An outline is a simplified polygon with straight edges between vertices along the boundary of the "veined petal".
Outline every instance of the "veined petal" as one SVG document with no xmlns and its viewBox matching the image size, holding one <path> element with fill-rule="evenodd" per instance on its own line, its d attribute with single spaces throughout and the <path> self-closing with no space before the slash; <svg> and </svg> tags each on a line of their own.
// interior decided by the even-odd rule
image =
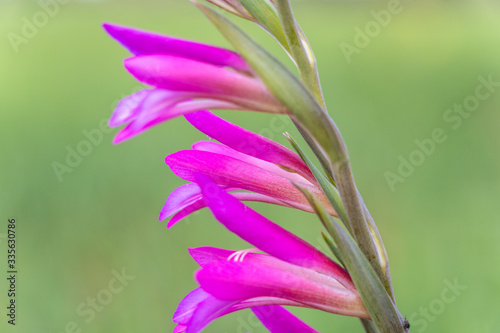
<svg viewBox="0 0 500 333">
<path fill-rule="evenodd" d="M 295 274 L 301 276 L 305 277 L 310 280 L 333 287 L 337 288 L 346 289 L 343 285 L 337 281 L 335 277 L 329 276 L 310 269 L 295 265 L 281 260 L 267 254 L 253 253 L 249 250 L 237 251 L 231 251 L 223 249 L 211 247 L 192 248 L 189 251 L 194 260 L 202 267 L 212 263 L 223 261 L 229 261 L 251 263 L 268 266 Z"/>
<path fill-rule="evenodd" d="M 206 203 L 218 221 L 235 234 L 265 252 L 277 258 L 295 265 L 302 266 L 333 277 L 349 290 L 356 290 L 348 273 L 340 266 L 324 254 L 302 239 L 249 208 L 218 186 L 209 178 L 202 174 L 196 174 L 197 182 L 201 189 Z"/>
<path fill-rule="evenodd" d="M 220 317 L 233 312 L 253 307 L 274 304 L 297 306 L 301 306 L 300 303 L 278 298 L 266 297 L 252 299 L 241 301 L 222 301 L 215 298 L 200 288 L 196 288 L 187 295 L 180 303 L 173 317 L 173 321 L 178 324 L 177 332 L 199 332 L 212 321 Z"/>
<path fill-rule="evenodd" d="M 129 139 L 137 135 L 158 124 L 187 113 L 198 111 L 206 108 L 221 109 L 228 109 L 237 110 L 242 108 L 232 103 L 224 101 L 208 99 L 193 100 L 190 98 L 199 97 L 195 94 L 189 93 L 175 92 L 159 89 L 152 89 L 145 92 L 141 91 L 125 99 L 119 104 L 110 121 L 110 126 L 117 126 L 129 121 L 127 126 L 120 131 L 114 139 L 115 144 Z"/>
<path fill-rule="evenodd" d="M 225 100 L 246 107 L 250 110 L 275 113 L 285 113 L 286 109 L 282 105 L 267 89 L 258 79 L 249 77 L 234 71 L 206 63 L 171 55 L 147 55 L 143 56 L 136 56 L 125 60 L 125 68 L 141 82 L 160 88 L 168 90 L 203 93 L 211 95 L 215 99 Z"/>
<path fill-rule="evenodd" d="M 184 199 L 176 198 L 177 195 L 182 196 L 187 195 L 187 193 L 175 193 L 177 190 L 168 197 L 166 203 L 161 212 L 159 218 L 160 221 L 173 214 L 175 214 L 169 221 L 166 228 L 170 228 L 179 221 L 185 217 L 201 209 L 206 207 L 206 205 L 201 194 L 201 190 L 197 193 L 193 193 L 188 197 L 184 197 Z M 256 193 L 248 192 L 234 192 L 231 194 L 241 201 L 252 201 L 269 203 L 286 207 L 290 207 L 304 210 L 312 212 L 311 206 L 302 205 L 294 203 L 287 203 L 283 201 L 275 199 L 271 197 Z"/>
<path fill-rule="evenodd" d="M 283 177 L 287 178 L 291 181 L 296 182 L 308 182 L 308 180 L 300 175 L 296 173 L 285 170 L 277 165 L 240 152 L 233 149 L 229 147 L 219 143 L 210 141 L 198 141 L 191 146 L 195 150 L 201 150 L 224 155 L 235 158 L 253 165 L 257 166 L 261 168 L 272 172 Z"/>
<path fill-rule="evenodd" d="M 266 328 L 272 333 L 320 333 L 311 327 L 281 306 L 277 305 L 266 305 L 264 306 L 253 307 L 252 310 Z"/>
<path fill-rule="evenodd" d="M 251 72 L 250 68 L 243 58 L 236 53 L 226 49 L 196 42 L 172 37 L 144 31 L 133 28 L 107 23 L 102 26 L 111 36 L 131 52 L 136 55 L 151 55 L 160 54 L 173 55 L 188 58 L 222 67 L 231 67 L 239 71 Z"/>
<path fill-rule="evenodd" d="M 307 207 L 309 204 L 301 192 L 292 185 L 289 179 L 240 160 L 224 155 L 204 151 L 188 150 L 177 152 L 166 157 L 165 161 L 176 175 L 183 179 L 190 181 L 195 181 L 195 173 L 204 173 L 209 176 L 218 184 L 224 187 L 228 187 L 251 191 L 284 201 L 289 204 L 295 204 Z M 333 209 L 322 192 L 316 187 L 307 182 L 297 182 L 312 192 L 326 207 L 330 207 L 330 213 L 335 214 Z"/>
<path fill-rule="evenodd" d="M 344 288 L 336 288 L 278 268 L 251 262 L 242 262 L 220 261 L 219 262 L 207 264 L 197 272 L 195 276 L 202 289 L 218 299 L 228 301 L 257 298 L 258 297 L 274 297 L 286 299 L 329 312 L 344 315 L 365 318 L 370 318 L 358 294 Z"/>
<path fill-rule="evenodd" d="M 185 296 L 183 300 L 179 304 L 173 316 L 173 321 L 179 324 L 187 325 L 190 321 L 195 311 L 199 304 L 212 296 L 200 288 L 196 288 Z"/>
<path fill-rule="evenodd" d="M 134 93 L 131 95 L 124 98 L 119 102 L 114 111 L 108 123 L 110 127 L 114 127 L 126 124 L 136 117 L 137 113 L 141 111 L 141 104 L 149 97 L 153 94 L 156 94 L 152 90 L 144 89 Z"/>
<path fill-rule="evenodd" d="M 209 297 L 200 303 L 197 307 L 188 325 L 187 326 L 186 333 L 198 333 L 211 322 L 221 316 L 227 313 L 227 309 L 232 305 L 239 302 L 237 301 L 226 301 L 217 299 L 213 297 Z"/>
<path fill-rule="evenodd" d="M 181 210 L 190 205 L 194 202 L 199 201 L 201 197 L 201 191 L 199 187 L 196 183 L 189 183 L 183 185 L 179 187 L 170 194 L 161 211 L 159 220 L 162 220 L 167 217 Z"/>
<path fill-rule="evenodd" d="M 281 165 L 300 174 L 310 181 L 315 183 L 315 179 L 311 172 L 298 155 L 289 149 L 263 136 L 240 127 L 225 120 L 206 110 L 185 115 L 185 118 L 195 127 L 200 131 L 229 147 L 244 154 L 249 155 L 274 164 Z"/>
</svg>

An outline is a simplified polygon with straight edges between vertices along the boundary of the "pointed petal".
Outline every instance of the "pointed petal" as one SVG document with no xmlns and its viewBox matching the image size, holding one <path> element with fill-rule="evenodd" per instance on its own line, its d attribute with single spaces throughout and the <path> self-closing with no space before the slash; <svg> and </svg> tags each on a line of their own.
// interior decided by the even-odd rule
<svg viewBox="0 0 500 333">
<path fill-rule="evenodd" d="M 153 90 L 146 89 L 138 91 L 131 95 L 124 98 L 119 102 L 114 111 L 108 123 L 110 127 L 114 127 L 126 124 L 134 118 L 141 109 L 140 107 L 147 97 L 151 96 Z"/>
<path fill-rule="evenodd" d="M 167 217 L 181 210 L 197 201 L 201 199 L 201 191 L 199 187 L 196 183 L 189 183 L 181 186 L 176 189 L 170 194 L 165 203 L 161 211 L 159 219 L 162 220 Z"/>
<path fill-rule="evenodd" d="M 195 181 L 195 174 L 199 172 L 204 173 L 211 177 L 216 183 L 224 187 L 228 187 L 251 191 L 268 196 L 292 205 L 299 205 L 307 208 L 309 204 L 300 191 L 290 183 L 290 180 L 246 162 L 227 156 L 204 151 L 187 150 L 177 152 L 166 157 L 165 161 L 176 175 L 183 179 L 190 181 Z M 328 206 L 327 199 L 320 190 L 310 184 L 297 182 L 302 186 L 306 187 Z M 334 214 L 333 208 L 331 211 Z"/>
<path fill-rule="evenodd" d="M 200 288 L 196 288 L 186 295 L 184 299 L 180 302 L 173 316 L 173 321 L 179 324 L 187 325 L 191 319 L 193 315 L 194 311 L 195 311 L 199 304 L 208 298 L 213 297 Z"/>
<path fill-rule="evenodd" d="M 275 199 L 274 198 L 256 193 L 248 192 L 233 192 L 232 195 L 236 198 L 241 201 L 251 201 L 269 203 L 282 206 L 287 207 L 295 208 L 307 211 L 312 212 L 310 206 L 293 203 L 287 203 L 283 201 Z M 178 222 L 187 216 L 193 213 L 206 207 L 206 205 L 201 194 L 200 194 L 193 198 L 193 202 L 181 208 L 175 214 L 169 221 L 167 224 L 167 228 L 170 228 Z M 171 211 L 162 211 L 158 220 L 166 219 L 170 214 L 166 215 Z"/>
<path fill-rule="evenodd" d="M 281 306 L 275 305 L 267 305 L 251 308 L 254 313 L 268 330 L 272 333 L 320 333 L 311 327 Z"/>
<path fill-rule="evenodd" d="M 302 239 L 264 217 L 242 203 L 231 195 L 226 192 L 207 177 L 201 174 L 197 174 L 197 182 L 202 190 L 205 202 L 219 221 L 231 231 L 258 248 L 279 259 L 299 266 L 306 267 L 334 277 L 348 289 L 356 290 L 347 272 L 341 267 L 324 254 Z"/>
<path fill-rule="evenodd" d="M 219 261 L 226 261 L 229 256 L 236 252 L 229 250 L 213 247 L 199 247 L 197 248 L 189 248 L 189 252 L 193 259 L 202 267 L 210 263 L 213 263 Z"/>
<path fill-rule="evenodd" d="M 115 144 L 129 139 L 163 122 L 188 113 L 205 109 L 205 108 L 238 110 L 241 107 L 229 102 L 209 99 L 191 100 L 189 98 L 195 98 L 196 94 L 189 93 L 175 92 L 159 89 L 151 89 L 148 94 L 137 93 L 137 96 L 130 96 L 132 99 L 125 99 L 123 103 L 120 103 L 114 113 L 110 123 L 115 126 L 130 121 L 128 125 L 120 131 L 114 139 Z M 141 101 L 133 100 L 136 98 L 143 97 Z"/>
<path fill-rule="evenodd" d="M 297 306 L 301 306 L 300 303 L 278 298 L 268 297 L 264 297 L 241 301 L 227 301 L 219 300 L 208 294 L 199 287 L 187 295 L 180 304 L 174 316 L 174 322 L 178 323 L 178 332 L 199 332 L 214 320 L 220 317 L 233 312 L 253 307 L 274 304 Z"/>
<path fill-rule="evenodd" d="M 237 70 L 251 72 L 250 68 L 243 58 L 233 51 L 213 46 L 200 43 L 171 37 L 118 25 L 106 23 L 102 27 L 116 40 L 131 52 L 136 55 L 140 55 L 169 54 L 192 59 L 218 66 L 225 67 L 231 67 Z"/>
<path fill-rule="evenodd" d="M 180 324 L 178 325 L 174 328 L 173 333 L 184 333 L 186 331 L 187 327 L 186 325 L 182 325 Z"/>
<path fill-rule="evenodd" d="M 163 89 L 177 91 L 204 93 L 218 99 L 229 101 L 246 107 L 251 110 L 276 113 L 282 113 L 286 111 L 278 101 L 270 94 L 265 86 L 258 80 L 228 69 L 219 67 L 205 63 L 171 55 L 148 55 L 144 56 L 136 56 L 125 60 L 125 68 L 141 82 Z"/>
<path fill-rule="evenodd" d="M 226 301 L 217 299 L 213 297 L 210 297 L 203 301 L 199 305 L 196 309 L 190 322 L 186 330 L 186 333 L 198 333 L 211 322 L 221 316 L 227 313 L 226 311 L 232 304 L 238 303 L 238 301 Z"/>
<path fill-rule="evenodd" d="M 265 137 L 242 128 L 231 123 L 219 117 L 208 111 L 198 111 L 184 116 L 197 129 L 227 146 L 232 148 L 240 152 L 274 164 L 281 165 L 289 169 L 294 170 L 309 180 L 315 182 L 315 179 L 305 164 L 298 155 L 287 148 Z"/>
<path fill-rule="evenodd" d="M 336 288 L 307 278 L 307 273 L 300 275 L 271 266 L 252 262 L 217 261 L 206 265 L 198 271 L 195 276 L 202 289 L 218 299 L 227 301 L 249 299 L 260 297 L 277 297 L 297 302 L 329 312 L 343 315 L 367 318 L 369 317 L 361 299 L 357 294 L 344 288 Z M 302 269 L 303 272 L 311 271 L 306 269 Z"/>
</svg>

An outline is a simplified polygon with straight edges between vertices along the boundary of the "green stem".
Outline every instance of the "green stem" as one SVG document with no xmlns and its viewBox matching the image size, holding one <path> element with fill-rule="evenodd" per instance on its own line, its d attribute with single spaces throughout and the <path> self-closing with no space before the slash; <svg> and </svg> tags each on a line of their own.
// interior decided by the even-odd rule
<svg viewBox="0 0 500 333">
<path fill-rule="evenodd" d="M 303 32 L 297 24 L 293 16 L 293 13 L 290 4 L 288 0 L 276 0 L 275 2 L 287 41 L 290 48 L 291 54 L 297 65 L 301 79 L 306 87 L 311 91 L 315 98 L 322 107 L 325 107 L 325 103 L 320 84 L 316 60 L 309 43 Z"/>
</svg>

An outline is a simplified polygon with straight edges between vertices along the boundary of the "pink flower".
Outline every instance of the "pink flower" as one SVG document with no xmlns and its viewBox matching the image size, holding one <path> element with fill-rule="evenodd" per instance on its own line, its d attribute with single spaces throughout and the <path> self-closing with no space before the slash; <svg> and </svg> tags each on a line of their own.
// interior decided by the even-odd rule
<svg viewBox="0 0 500 333">
<path fill-rule="evenodd" d="M 293 316 L 279 306 L 275 308 L 278 314 L 265 317 L 260 306 L 288 305 L 318 309 L 332 313 L 369 319 L 366 309 L 348 273 L 340 266 L 313 246 L 254 211 L 226 192 L 205 176 L 197 174 L 197 181 L 202 191 L 204 199 L 218 221 L 229 230 L 267 254 L 240 252 L 208 247 L 191 249 L 190 253 L 201 267 L 194 275 L 200 286 L 182 300 L 174 316 L 174 320 L 178 325 L 178 332 L 197 333 L 215 319 L 226 314 L 246 308 L 256 309 L 259 317 L 272 332 L 288 332 L 285 328 L 276 324 L 286 316 Z M 304 328 L 301 332 L 317 332 L 294 317 L 292 318 Z"/>
<path fill-rule="evenodd" d="M 243 201 L 260 201 L 300 209 L 311 213 L 312 209 L 304 196 L 291 182 L 297 183 L 306 188 L 318 198 L 326 207 L 330 207 L 330 213 L 336 217 L 336 214 L 308 168 L 298 155 L 287 148 L 267 138 L 237 126 L 218 117 L 208 111 L 200 111 L 185 116 L 187 120 L 199 130 L 223 144 L 207 141 L 201 141 L 194 144 L 191 150 L 181 151 L 167 156 L 165 160 L 175 174 L 184 180 L 195 182 L 195 173 L 204 173 L 219 185 L 232 192 L 235 197 Z M 193 212 L 205 207 L 205 202 L 202 198 L 201 190 L 196 183 L 190 183 L 177 188 L 168 198 L 160 214 L 160 220 L 175 214 L 168 223 L 169 227 Z"/>
<path fill-rule="evenodd" d="M 114 112 L 109 122 L 110 126 L 126 125 L 113 140 L 115 144 L 131 138 L 160 123 L 181 115 L 208 108 L 215 109 L 248 110 L 272 113 L 286 113 L 286 109 L 267 89 L 241 56 L 232 51 L 213 46 L 142 31 L 135 29 L 104 23 L 105 30 L 114 38 L 135 55 L 125 61 L 125 68 L 141 82 L 152 86 L 154 88 L 141 90 L 121 101 Z"/>
</svg>

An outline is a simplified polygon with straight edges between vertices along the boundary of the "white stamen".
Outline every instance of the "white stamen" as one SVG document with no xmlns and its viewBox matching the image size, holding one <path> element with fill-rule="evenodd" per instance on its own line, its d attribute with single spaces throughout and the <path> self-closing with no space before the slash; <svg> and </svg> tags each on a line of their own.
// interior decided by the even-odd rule
<svg viewBox="0 0 500 333">
<path fill-rule="evenodd" d="M 228 256 L 227 261 L 242 262 L 247 254 L 260 251 L 259 249 L 255 248 L 250 248 L 252 249 L 248 249 L 237 251 Z"/>
</svg>

